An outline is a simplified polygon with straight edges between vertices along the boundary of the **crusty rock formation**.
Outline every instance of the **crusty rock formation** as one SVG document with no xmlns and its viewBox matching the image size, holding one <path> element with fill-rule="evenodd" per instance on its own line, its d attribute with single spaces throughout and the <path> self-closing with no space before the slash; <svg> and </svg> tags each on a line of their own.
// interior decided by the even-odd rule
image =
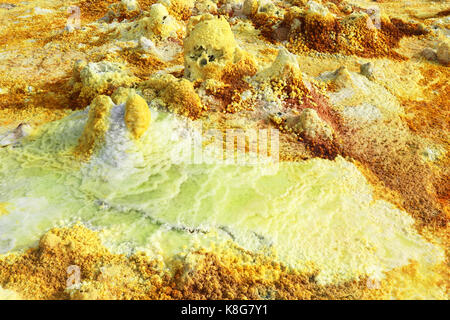
<svg viewBox="0 0 450 320">
<path fill-rule="evenodd" d="M 136 90 L 132 88 L 128 88 L 120 87 L 116 89 L 111 96 L 112 101 L 117 105 L 124 103 L 128 100 L 129 96 L 130 96 L 136 93 Z"/>
<path fill-rule="evenodd" d="M 437 59 L 440 63 L 444 65 L 448 65 L 450 62 L 449 44 L 448 42 L 444 42 L 439 45 L 439 46 L 436 53 L 437 55 Z"/>
<path fill-rule="evenodd" d="M 157 3 L 152 5 L 146 13 L 139 19 L 124 28 L 119 28 L 122 38 L 131 40 L 138 39 L 143 36 L 153 41 L 162 40 L 172 37 L 176 37 L 178 32 L 182 29 L 176 18 L 172 16 L 164 5 L 160 3 Z"/>
<path fill-rule="evenodd" d="M 169 110 L 178 114 L 195 118 L 199 117 L 206 108 L 202 103 L 198 95 L 194 89 L 192 82 L 186 79 L 178 79 L 169 74 L 166 75 L 158 75 L 154 76 L 140 86 L 144 92 L 152 98 L 157 98 L 160 103 L 168 108 Z"/>
<path fill-rule="evenodd" d="M 92 155 L 95 150 L 103 141 L 105 134 L 109 127 L 109 117 L 111 109 L 114 105 L 110 97 L 103 95 L 99 95 L 90 103 L 89 116 L 83 132 L 79 140 L 78 145 L 75 150 L 75 153 L 84 159 L 88 159 Z"/>
</svg>

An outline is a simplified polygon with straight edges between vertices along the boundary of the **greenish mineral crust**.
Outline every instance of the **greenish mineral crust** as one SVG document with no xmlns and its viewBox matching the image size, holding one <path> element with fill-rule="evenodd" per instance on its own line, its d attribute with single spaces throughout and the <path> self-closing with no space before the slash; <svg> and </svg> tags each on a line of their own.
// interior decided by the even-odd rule
<svg viewBox="0 0 450 320">
<path fill-rule="evenodd" d="M 448 230 L 450 157 L 448 36 L 450 31 L 446 2 L 422 0 L 386 2 L 307 0 L 75 0 L 69 5 L 61 0 L 11 1 L 0 6 L 0 172 L 0 299 L 448 299 L 450 242 Z M 74 278 L 79 267 L 81 279 Z"/>
</svg>

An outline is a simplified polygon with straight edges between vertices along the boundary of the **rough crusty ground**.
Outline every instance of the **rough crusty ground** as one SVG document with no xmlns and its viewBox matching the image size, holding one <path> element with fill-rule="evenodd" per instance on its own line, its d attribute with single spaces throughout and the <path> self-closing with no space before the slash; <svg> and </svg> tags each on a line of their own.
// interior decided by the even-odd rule
<svg viewBox="0 0 450 320">
<path fill-rule="evenodd" d="M 111 253 L 102 245 L 97 233 L 76 224 L 73 228 L 53 229 L 43 236 L 37 248 L 33 248 L 21 255 L 10 255 L 0 261 L 0 283 L 7 283 L 6 288 L 15 289 L 23 299 L 308 299 L 352 299 L 415 298 L 405 287 L 405 283 L 420 288 L 428 288 L 441 285 L 446 281 L 445 274 L 424 278 L 420 277 L 419 266 L 414 264 L 389 272 L 386 279 L 379 283 L 373 283 L 366 279 L 335 285 L 319 286 L 314 279 L 315 274 L 301 274 L 267 258 L 240 251 L 234 248 L 209 250 L 205 249 L 194 250 L 172 261 L 170 270 L 160 261 L 152 259 L 140 252 L 129 257 Z M 68 268 L 73 265 L 80 266 L 82 283 L 81 288 L 67 288 Z"/>
</svg>

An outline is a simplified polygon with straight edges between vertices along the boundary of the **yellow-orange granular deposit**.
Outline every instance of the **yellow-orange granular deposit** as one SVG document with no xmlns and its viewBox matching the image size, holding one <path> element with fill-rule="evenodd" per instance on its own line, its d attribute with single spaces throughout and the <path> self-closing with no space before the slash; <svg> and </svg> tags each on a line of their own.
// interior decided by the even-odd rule
<svg viewBox="0 0 450 320">
<path fill-rule="evenodd" d="M 231 127 L 280 129 L 280 161 L 300 161 L 314 157 L 334 159 L 338 154 L 355 163 L 373 187 L 373 196 L 387 201 L 412 215 L 421 236 L 431 232 L 446 249 L 447 262 L 429 269 L 414 262 L 388 272 L 379 284 L 365 278 L 341 284 L 322 286 L 315 281 L 316 273 L 303 273 L 287 268 L 270 257 L 256 255 L 231 246 L 226 249 L 204 249 L 188 252 L 164 263 L 139 252 L 129 257 L 110 253 L 102 244 L 95 232 L 80 226 L 49 230 L 35 249 L 0 256 L 0 290 L 14 290 L 21 298 L 36 299 L 320 299 L 401 299 L 421 298 L 425 292 L 436 298 L 448 299 L 449 277 L 450 157 L 448 153 L 450 108 L 449 68 L 421 55 L 421 49 L 438 49 L 448 10 L 443 3 L 426 3 L 421 0 L 406 7 L 399 3 L 382 1 L 377 4 L 383 13 L 377 26 L 359 5 L 338 0 L 317 2 L 335 15 L 324 15 L 308 11 L 306 0 L 272 2 L 284 14 L 276 15 L 258 11 L 258 1 L 244 1 L 254 7 L 247 13 L 232 9 L 236 1 L 214 1 L 230 29 L 229 38 L 234 37 L 231 58 L 219 68 L 211 67 L 212 81 L 184 79 L 183 31 L 192 15 L 200 13 L 193 0 L 172 0 L 167 9 L 180 25 L 180 29 L 165 40 L 155 39 L 160 56 L 139 47 L 139 38 L 123 40 L 117 33 L 121 26 L 145 16 L 156 0 L 138 0 L 140 10 L 126 10 L 120 0 L 81 0 L 70 3 L 81 8 L 81 29 L 64 30 L 71 13 L 63 1 L 26 2 L 11 0 L 16 6 L 11 9 L 0 8 L 0 43 L 2 47 L 0 74 L 0 126 L 9 131 L 24 122 L 34 127 L 64 117 L 73 110 L 91 105 L 88 123 L 74 152 L 86 161 L 93 154 L 109 126 L 110 95 L 119 87 L 127 91 L 126 97 L 137 92 L 157 106 L 165 106 L 169 111 L 195 119 L 202 117 L 221 130 Z M 374 66 L 374 76 L 369 80 L 387 89 L 397 100 L 402 111 L 399 117 L 356 128 L 346 125 L 329 96 L 337 96 L 349 83 L 327 82 L 320 86 L 309 78 L 344 65 L 351 71 L 367 61 Z M 270 91 L 291 119 L 307 109 L 315 110 L 319 119 L 332 128 L 333 139 L 310 138 L 294 130 L 282 115 L 275 122 L 257 99 L 258 89 Z M 132 81 L 108 84 L 96 91 L 91 85 L 83 85 L 80 73 L 85 64 L 72 69 L 74 62 L 78 60 L 95 63 L 117 63 L 134 75 Z M 262 82 L 256 77 L 273 59 L 280 45 L 298 55 L 299 73 Z M 141 103 L 138 112 L 130 113 L 126 121 L 132 135 L 138 139 L 148 127 Z M 82 284 L 68 288 L 69 266 L 80 266 Z M 0 203 L 0 216 L 8 214 L 9 204 Z M 36 13 L 38 4 L 45 14 Z M 429 33 L 422 25 L 435 29 Z M 121 23 L 114 28 L 113 20 Z M 159 78 L 155 73 L 166 74 Z"/>
<path fill-rule="evenodd" d="M 94 21 L 101 18 L 105 15 L 108 10 L 108 7 L 112 4 L 116 3 L 118 1 L 112 0 L 81 0 L 78 5 L 83 15 L 83 19 L 87 19 L 89 21 Z"/>
<path fill-rule="evenodd" d="M 144 79 L 152 74 L 157 71 L 166 68 L 167 64 L 159 59 L 153 56 L 143 54 L 134 49 L 126 49 L 121 52 L 121 55 L 113 60 L 117 61 L 121 61 L 126 60 L 128 63 L 128 67 L 138 78 Z"/>
<path fill-rule="evenodd" d="M 238 62 L 236 63 L 230 63 L 225 66 L 221 78 L 223 84 L 215 87 L 207 87 L 208 92 L 222 102 L 222 108 L 228 112 L 234 113 L 241 110 L 241 93 L 251 88 L 250 84 L 246 81 L 245 77 L 249 77 L 255 75 L 257 70 L 255 62 L 252 56 L 245 52 L 242 52 Z"/>
<path fill-rule="evenodd" d="M 140 79 L 133 75 L 123 64 L 112 62 L 105 60 L 96 63 L 92 62 L 78 61 L 74 64 L 73 76 L 69 83 L 72 85 L 71 96 L 79 105 L 84 106 L 88 105 L 95 96 L 99 95 L 106 95 L 110 96 L 114 91 L 116 89 L 120 87 L 130 87 Z"/>
<path fill-rule="evenodd" d="M 92 155 L 95 150 L 103 141 L 105 134 L 109 127 L 109 120 L 110 110 L 114 105 L 110 97 L 103 95 L 99 95 L 91 103 L 89 112 L 89 116 L 83 132 L 79 139 L 79 143 L 74 152 L 83 159 L 88 159 Z"/>
<path fill-rule="evenodd" d="M 142 90 L 149 89 L 154 90 L 154 93 L 166 104 L 168 109 L 173 112 L 182 115 L 195 119 L 201 116 L 201 115 L 206 109 L 195 90 L 192 82 L 186 79 L 178 79 L 169 74 L 159 77 L 157 76 L 149 79 L 141 84 Z"/>
<path fill-rule="evenodd" d="M 344 155 L 349 156 L 367 166 L 387 187 L 400 193 L 403 199 L 402 205 L 415 219 L 419 225 L 431 226 L 437 230 L 448 226 L 448 221 L 442 204 L 438 200 L 438 189 L 443 190 L 438 185 L 442 178 L 433 171 L 428 164 L 410 150 L 416 143 L 409 133 L 398 129 L 390 129 L 384 128 L 385 132 L 377 131 L 371 133 L 370 138 L 366 137 L 364 131 L 345 132 L 341 134 Z"/>
<path fill-rule="evenodd" d="M 4 202 L 0 202 L 0 216 L 9 214 L 9 211 L 7 207 L 11 204 Z"/>
<path fill-rule="evenodd" d="M 134 139 L 138 139 L 146 132 L 150 125 L 151 115 L 149 108 L 146 101 L 143 98 L 136 94 L 132 94 L 134 95 L 129 96 L 126 102 L 126 106 L 124 120 L 127 127 Z"/>
</svg>

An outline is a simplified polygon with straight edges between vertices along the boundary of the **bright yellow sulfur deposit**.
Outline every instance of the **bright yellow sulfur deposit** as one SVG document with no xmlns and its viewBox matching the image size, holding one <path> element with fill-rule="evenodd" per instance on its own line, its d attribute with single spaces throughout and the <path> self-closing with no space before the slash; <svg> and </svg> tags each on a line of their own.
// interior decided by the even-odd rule
<svg viewBox="0 0 450 320">
<path fill-rule="evenodd" d="M 5 215 L 7 215 L 9 212 L 7 208 L 8 205 L 9 207 L 9 203 L 4 202 L 0 202 L 0 216 Z"/>
<path fill-rule="evenodd" d="M 161 99 L 168 109 L 175 113 L 191 117 L 196 118 L 206 109 L 203 105 L 198 94 L 194 91 L 193 83 L 186 79 L 178 79 L 168 73 L 167 75 L 153 77 L 144 83 L 142 87 L 145 89 L 153 90 L 154 95 Z"/>
<path fill-rule="evenodd" d="M 182 20 L 186 21 L 192 15 L 192 11 L 199 1 L 193 0 L 160 0 L 159 2 L 167 4 L 170 14 L 174 16 L 178 20 Z"/>
<path fill-rule="evenodd" d="M 151 118 L 151 114 L 147 102 L 143 98 L 136 94 L 130 96 L 126 102 L 125 118 L 124 118 L 126 126 L 132 135 L 134 139 L 138 139 L 146 132 L 149 127 Z"/>
<path fill-rule="evenodd" d="M 151 6 L 149 13 L 149 20 L 151 29 L 154 34 L 163 37 L 161 38 L 166 38 L 175 32 L 179 27 L 174 18 L 170 16 L 165 6 L 159 3 Z"/>
<path fill-rule="evenodd" d="M 130 87 L 137 79 L 137 78 L 125 70 L 124 66 L 120 64 L 107 61 L 103 61 L 96 63 L 91 62 L 87 63 L 83 61 L 78 61 L 74 64 L 72 81 L 73 87 L 73 92 L 77 94 L 82 104 L 88 104 L 93 98 L 99 94 L 107 94 L 119 87 Z"/>
<path fill-rule="evenodd" d="M 448 222 L 448 124 L 448 46 L 444 43 L 448 9 L 442 2 L 416 1 L 405 7 L 401 1 L 377 1 L 378 13 L 365 8 L 369 1 L 289 0 L 144 0 L 73 1 L 82 11 L 82 28 L 64 28 L 68 15 L 64 1 L 56 0 L 39 4 L 9 4 L 0 11 L 0 18 L 7 22 L 0 31 L 0 41 L 7 50 L 0 56 L 0 146 L 3 132 L 29 123 L 35 135 L 0 149 L 0 298 L 129 299 L 397 299 L 428 298 L 448 299 L 449 277 Z M 172 112 L 204 120 L 202 129 L 234 130 L 279 129 L 279 161 L 276 172 L 269 164 L 225 165 L 205 152 L 200 159 L 186 151 L 198 135 L 206 152 L 216 147 L 210 136 Z M 81 267 L 81 285 L 67 288 L 68 266 Z M 99 237 L 91 230 L 70 224 L 76 220 L 102 232 Z M 433 52 L 433 60 L 420 56 L 423 49 Z M 72 81 L 67 83 L 71 67 L 76 60 Z M 91 104 L 91 110 L 73 112 Z M 40 126 L 70 113 L 69 117 Z"/>
<path fill-rule="evenodd" d="M 76 148 L 74 152 L 83 158 L 89 158 L 92 154 L 100 142 L 103 141 L 105 134 L 109 127 L 109 119 L 110 111 L 114 104 L 109 96 L 101 95 L 95 98 L 90 105 L 89 116 L 83 132 L 79 140 L 78 146 Z"/>
<path fill-rule="evenodd" d="M 303 97 L 307 91 L 304 85 L 301 71 L 297 60 L 297 56 L 291 53 L 284 48 L 280 48 L 276 58 L 270 66 L 257 73 L 256 78 L 258 81 L 271 84 L 277 94 L 288 93 L 288 97 L 297 99 Z"/>
<path fill-rule="evenodd" d="M 332 76 L 332 80 L 335 88 L 341 90 L 339 89 L 346 88 L 359 89 L 358 85 L 354 82 L 351 75 L 349 71 L 346 67 L 341 67 L 336 70 Z"/>
<path fill-rule="evenodd" d="M 223 69 L 227 64 L 233 62 L 237 45 L 229 24 L 224 17 L 217 18 L 209 14 L 192 17 L 187 27 L 187 35 L 184 41 L 185 76 L 192 80 L 201 79 L 216 78 L 220 77 Z"/>
</svg>

